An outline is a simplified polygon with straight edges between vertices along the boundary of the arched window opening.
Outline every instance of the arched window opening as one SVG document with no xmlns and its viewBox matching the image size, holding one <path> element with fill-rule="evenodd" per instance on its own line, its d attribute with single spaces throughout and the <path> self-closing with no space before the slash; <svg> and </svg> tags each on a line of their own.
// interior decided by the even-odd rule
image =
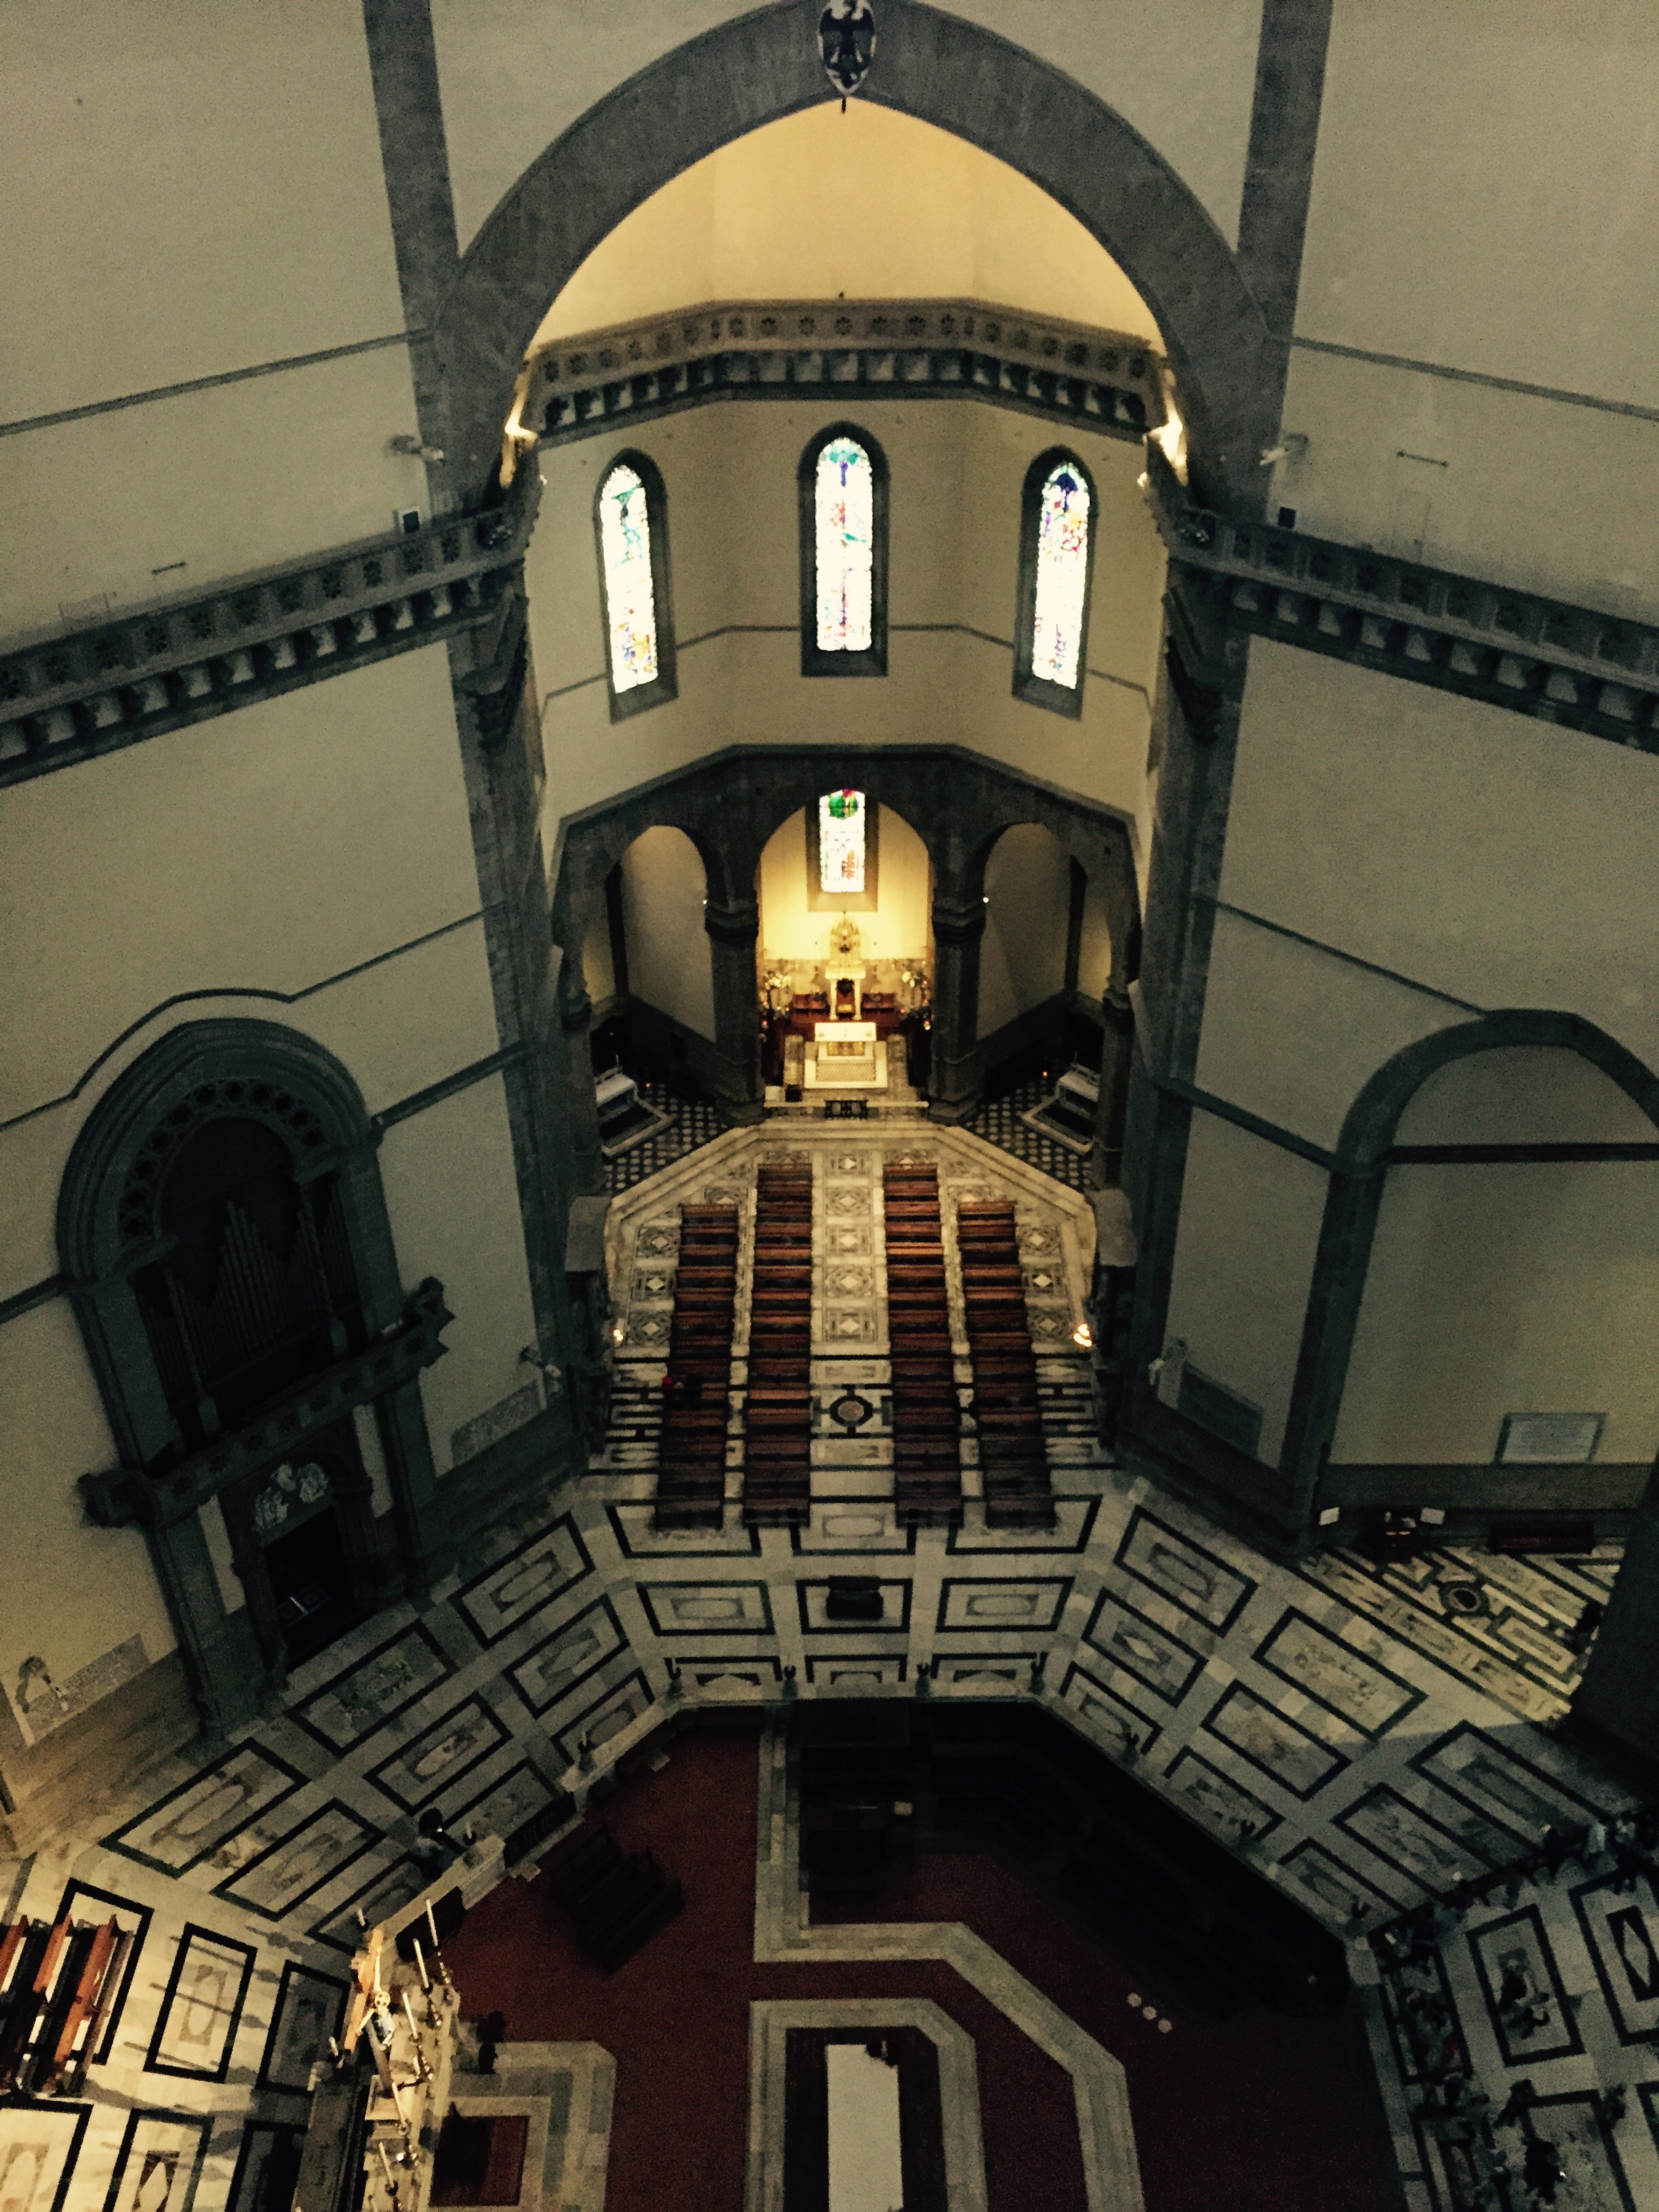
<svg viewBox="0 0 1659 2212">
<path fill-rule="evenodd" d="M 667 594 L 665 499 L 660 475 L 644 454 L 629 453 L 618 456 L 600 480 L 595 512 L 605 619 L 606 666 L 613 720 L 676 696 L 673 644 Z"/>
<path fill-rule="evenodd" d="M 872 439 L 850 425 L 837 425 L 813 441 L 803 457 L 800 471 L 803 660 L 804 674 L 885 674 L 887 477 L 884 459 Z"/>
<path fill-rule="evenodd" d="M 823 795 L 819 801 L 819 891 L 825 893 L 861 894 L 866 890 L 865 808 L 863 793 L 852 790 L 841 790 Z"/>
<path fill-rule="evenodd" d="M 1075 455 L 1056 449 L 1038 457 L 1027 473 L 1023 503 L 1019 596 L 1016 628 L 1015 692 L 1025 701 L 1073 716 L 1080 714 L 1088 625 L 1095 500 L 1091 480 Z"/>
</svg>

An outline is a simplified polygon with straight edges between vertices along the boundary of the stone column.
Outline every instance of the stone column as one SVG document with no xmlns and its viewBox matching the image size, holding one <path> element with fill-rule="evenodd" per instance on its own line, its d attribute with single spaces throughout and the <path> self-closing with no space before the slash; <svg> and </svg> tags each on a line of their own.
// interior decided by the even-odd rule
<svg viewBox="0 0 1659 2212">
<path fill-rule="evenodd" d="M 1103 999 L 1103 1034 L 1098 1109 L 1090 1180 L 1095 1188 L 1117 1188 L 1121 1185 L 1123 1139 L 1134 1042 L 1133 1015 L 1127 991 L 1113 982 Z"/>
<path fill-rule="evenodd" d="M 759 923 L 757 902 L 752 896 L 720 902 L 711 897 L 705 907 L 705 927 L 709 939 L 715 1028 L 715 1093 L 723 1110 L 734 1123 L 752 1123 L 763 1119 L 763 1107 L 759 1062 L 756 953 Z"/>
<path fill-rule="evenodd" d="M 557 988 L 557 1009 L 563 1049 L 562 1120 L 569 1149 L 571 1191 L 578 1194 L 598 1194 L 604 1190 L 604 1164 L 594 1091 L 592 1042 L 592 1005 L 580 969 L 568 963 L 562 969 Z"/>
<path fill-rule="evenodd" d="M 930 1119 L 956 1124 L 970 1118 L 980 1103 L 980 1079 L 975 1052 L 980 957 L 986 916 L 982 897 L 954 896 L 936 893 L 932 911 L 934 950 Z"/>
<path fill-rule="evenodd" d="M 1659 1760 L 1659 1473 L 1655 1473 L 1631 1528 L 1623 1561 L 1583 1676 L 1573 1701 L 1573 1718 L 1592 1737 L 1622 1753 L 1638 1753 L 1649 1773 Z"/>
<path fill-rule="evenodd" d="M 147 1528 L 152 1560 L 179 1639 L 179 1650 L 209 1744 L 223 1742 L 255 1716 L 264 1686 L 257 1671 L 249 1669 L 247 1653 L 226 1613 L 198 1511 L 178 1521 Z"/>
</svg>

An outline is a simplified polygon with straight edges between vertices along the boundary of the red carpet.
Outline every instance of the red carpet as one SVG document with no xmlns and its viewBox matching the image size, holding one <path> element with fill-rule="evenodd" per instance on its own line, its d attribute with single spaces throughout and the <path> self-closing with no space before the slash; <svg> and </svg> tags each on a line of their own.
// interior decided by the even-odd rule
<svg viewBox="0 0 1659 2212">
<path fill-rule="evenodd" d="M 1084 2212 L 1085 2197 L 1070 2078 L 948 1969 L 935 1966 L 757 1966 L 751 1960 L 757 1743 L 750 1733 L 708 1729 L 680 1736 L 662 1773 L 641 1776 L 599 1811 L 625 1849 L 648 1847 L 686 1888 L 685 1911 L 609 1979 L 577 1952 L 563 1917 L 542 1884 L 503 1883 L 444 1947 L 469 2017 L 500 2007 L 511 2039 L 596 2040 L 618 2061 L 606 2212 L 660 2212 L 669 2175 L 676 2212 L 731 2212 L 742 2203 L 748 2100 L 748 2006 L 751 1997 L 926 1996 L 939 2003 L 975 2039 L 991 2212 Z M 1154 1987 L 1143 1991 L 1176 2022 L 1166 2037 L 1128 2009 L 1123 1970 L 989 1859 L 969 1856 L 925 1860 L 879 1901 L 883 1917 L 963 1919 L 1125 2063 L 1148 2212 L 1383 2212 L 1392 2205 L 1357 2026 L 1346 2021 L 1289 2021 L 1263 2013 L 1219 2024 L 1189 2020 Z"/>
</svg>

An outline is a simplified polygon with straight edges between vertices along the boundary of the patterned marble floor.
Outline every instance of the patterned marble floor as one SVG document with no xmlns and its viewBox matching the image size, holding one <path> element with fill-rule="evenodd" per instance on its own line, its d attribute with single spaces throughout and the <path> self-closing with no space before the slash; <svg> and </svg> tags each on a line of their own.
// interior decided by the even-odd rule
<svg viewBox="0 0 1659 2212">
<path fill-rule="evenodd" d="M 613 1285 L 624 1328 L 612 1435 L 594 1468 L 526 1524 L 503 1527 L 423 1615 L 394 1607 L 295 1674 L 284 1712 L 259 1723 L 210 1771 L 176 1760 L 95 1824 L 0 1872 L 0 1906 L 52 1917 L 71 1894 L 140 1938 L 86 2094 L 51 2106 L 0 2106 L 0 2191 L 9 2212 L 134 2212 L 146 2173 L 143 2212 L 252 2212 L 262 2160 L 303 2124 L 309 2057 L 333 2023 L 358 1923 L 415 1893 L 415 1819 L 435 1804 L 450 1825 L 506 1834 L 565 1787 L 578 1791 L 653 1726 L 665 1701 L 775 1696 L 787 1667 L 799 1689 L 903 1696 L 925 1660 L 945 1697 L 1041 1694 L 1081 1731 L 1351 1938 L 1398 2158 L 1413 2212 L 1455 2212 L 1459 2152 L 1429 2130 L 1412 2054 L 1364 1933 L 1466 1875 L 1508 1864 L 1534 1844 L 1543 1822 L 1582 1822 L 1625 1800 L 1553 1732 L 1580 1664 L 1564 1639 L 1584 1596 L 1605 1593 L 1617 1557 L 1522 1562 L 1451 1552 L 1385 1571 L 1344 1552 L 1291 1565 L 1266 1559 L 1098 1449 L 1090 1431 L 1083 1363 L 1066 1346 L 1088 1269 L 1091 1220 L 1082 1198 L 965 1133 L 918 1127 L 903 1140 L 938 1158 L 946 1191 L 1004 1190 L 1016 1198 L 1057 1498 L 1053 1532 L 989 1532 L 975 1495 L 958 1530 L 900 1530 L 893 1522 L 884 1422 L 879 1180 L 879 1127 L 790 1124 L 719 1137 L 612 1208 Z M 653 1532 L 656 1398 L 679 1195 L 748 1192 L 758 1158 L 777 1148 L 810 1152 L 821 1239 L 812 1522 L 799 1531 Z M 1432 1970 L 1494 2107 L 1524 2078 L 1538 2091 L 1530 2125 L 1556 2134 L 1569 2168 L 1558 2205 L 1625 2212 L 1659 2203 L 1659 1903 L 1647 1882 L 1615 1893 L 1607 1875 L 1567 1874 L 1480 1911 L 1445 1937 Z M 874 1573 L 884 1599 L 881 1625 L 852 1631 L 826 1616 L 830 1575 Z M 1493 1996 L 1513 1960 L 1547 2021 L 1516 2041 Z M 1445 1608 L 1443 1590 L 1459 1577 L 1485 1594 L 1472 1621 Z M 1626 2087 L 1626 2117 L 1601 2100 Z"/>
</svg>

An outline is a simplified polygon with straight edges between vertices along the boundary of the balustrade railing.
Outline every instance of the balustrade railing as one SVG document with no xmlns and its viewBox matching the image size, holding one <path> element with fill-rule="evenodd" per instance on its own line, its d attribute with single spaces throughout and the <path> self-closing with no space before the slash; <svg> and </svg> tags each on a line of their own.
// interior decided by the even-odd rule
<svg viewBox="0 0 1659 2212">
<path fill-rule="evenodd" d="M 1172 563 L 1210 579 L 1210 612 L 1226 623 L 1648 750 L 1659 749 L 1659 628 L 1311 535 L 1235 520 L 1190 504 L 1159 452 L 1150 447 L 1147 489 L 1153 515 Z"/>
<path fill-rule="evenodd" d="M 514 417 L 545 440 L 560 443 L 616 422 L 730 392 L 749 398 L 823 396 L 853 388 L 975 396 L 1090 424 L 1119 436 L 1137 438 L 1167 417 L 1163 363 L 1143 339 L 968 301 L 787 301 L 720 303 L 552 343 L 530 357 Z"/>
<path fill-rule="evenodd" d="M 523 471 L 502 505 L 478 513 L 444 516 L 413 534 L 378 538 L 222 586 L 198 598 L 163 604 L 12 648 L 0 656 L 0 785 L 15 781 L 374 660 L 486 621 L 521 561 L 535 515 L 539 481 L 534 470 Z"/>
</svg>

